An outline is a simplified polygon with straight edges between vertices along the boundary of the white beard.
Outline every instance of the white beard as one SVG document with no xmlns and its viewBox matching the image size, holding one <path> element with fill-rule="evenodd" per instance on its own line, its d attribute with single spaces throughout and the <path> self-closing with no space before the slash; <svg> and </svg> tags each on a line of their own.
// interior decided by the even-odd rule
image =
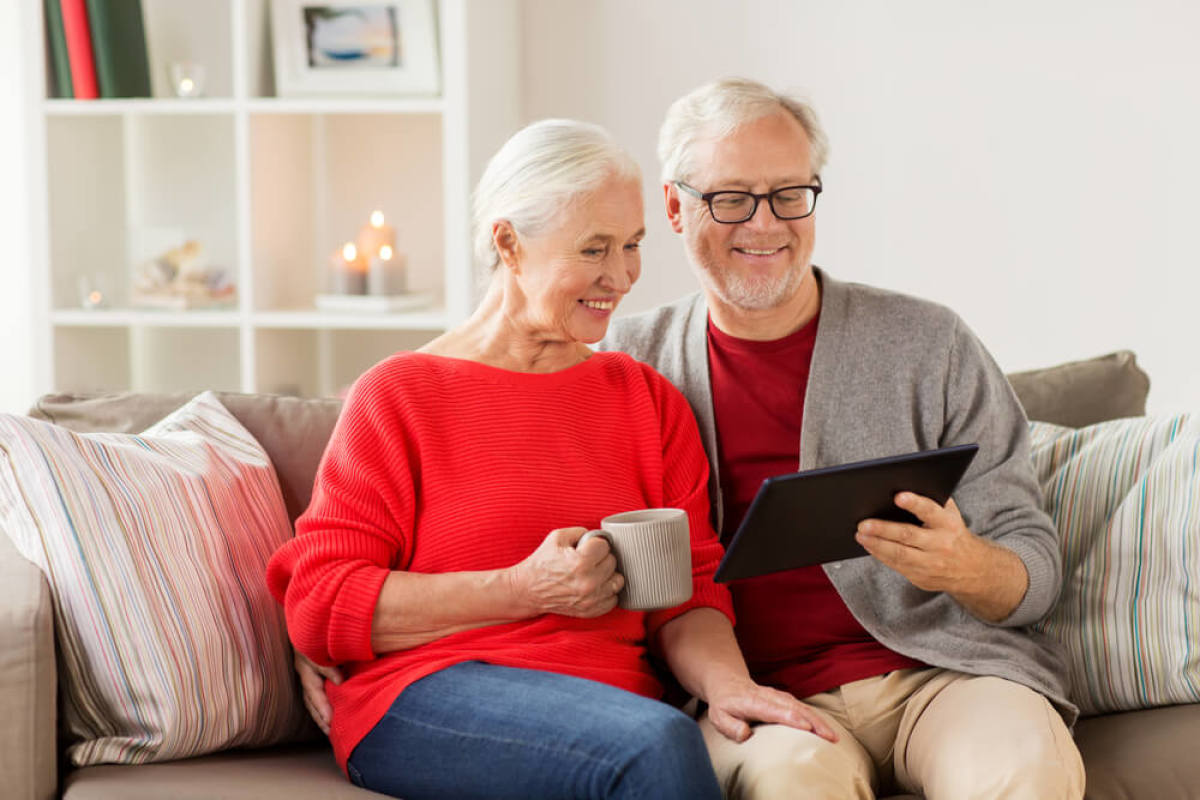
<svg viewBox="0 0 1200 800">
<path fill-rule="evenodd" d="M 702 283 L 717 294 L 725 304 L 748 311 L 768 310 L 780 306 L 793 296 L 799 289 L 804 277 L 804 270 L 797 266 L 793 266 L 776 278 L 760 279 L 749 279 L 730 271 L 717 271 L 703 265 L 699 271 Z"/>
</svg>

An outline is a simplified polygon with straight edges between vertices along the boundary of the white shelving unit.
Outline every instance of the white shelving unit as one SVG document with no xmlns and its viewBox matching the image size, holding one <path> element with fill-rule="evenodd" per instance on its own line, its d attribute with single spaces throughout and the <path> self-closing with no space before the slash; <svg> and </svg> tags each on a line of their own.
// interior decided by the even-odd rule
<svg viewBox="0 0 1200 800">
<path fill-rule="evenodd" d="M 185 391 L 211 389 L 319 395 L 335 393 L 381 357 L 418 346 L 467 316 L 474 300 L 469 233 L 470 191 L 489 155 L 520 125 L 517 0 L 440 0 L 437 4 L 442 95 L 435 97 L 274 97 L 268 0 L 142 0 L 154 98 L 86 101 L 49 99 L 41 3 L 29 2 L 25 16 L 34 80 L 34 218 L 39 229 L 33 264 L 40 296 L 33 298 L 41 331 L 39 391 Z M 313 297 L 327 290 L 329 257 L 378 207 L 397 230 L 397 249 L 407 256 L 409 288 L 435 297 L 431 307 L 404 313 L 361 315 L 316 311 Z M 211 262 L 236 273 L 238 304 L 229 310 L 162 311 L 131 308 L 127 298 L 137 264 L 173 233 L 202 243 Z M 166 64 L 176 60 L 202 61 L 207 69 L 206 98 L 175 99 L 167 87 Z M 81 308 L 81 280 L 106 294 L 106 308 Z"/>
</svg>

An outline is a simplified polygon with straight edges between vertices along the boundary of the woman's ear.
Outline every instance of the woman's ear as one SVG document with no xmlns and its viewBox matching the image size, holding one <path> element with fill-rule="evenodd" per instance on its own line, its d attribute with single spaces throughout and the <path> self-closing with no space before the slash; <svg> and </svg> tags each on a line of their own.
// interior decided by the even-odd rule
<svg viewBox="0 0 1200 800">
<path fill-rule="evenodd" d="M 493 223 L 492 230 L 493 243 L 502 264 L 514 272 L 519 272 L 520 254 L 520 241 L 511 224 L 506 220 L 498 220 Z"/>
</svg>

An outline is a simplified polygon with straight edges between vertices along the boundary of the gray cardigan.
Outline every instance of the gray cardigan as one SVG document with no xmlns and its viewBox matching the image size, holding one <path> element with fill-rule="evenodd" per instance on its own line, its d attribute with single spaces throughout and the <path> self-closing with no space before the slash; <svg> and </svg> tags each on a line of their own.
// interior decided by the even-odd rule
<svg viewBox="0 0 1200 800">
<path fill-rule="evenodd" d="M 798 469 L 806 469 L 969 442 L 981 447 L 954 496 L 969 528 L 1018 554 L 1029 573 L 1029 587 L 1022 602 L 1007 619 L 996 625 L 977 619 L 947 594 L 924 591 L 870 556 L 825 565 L 825 571 L 849 609 L 869 633 L 891 649 L 931 665 L 1014 680 L 1048 696 L 1072 724 L 1078 712 L 1067 698 L 1066 671 L 1057 643 L 1024 627 L 1044 617 L 1058 596 L 1063 574 L 1056 533 L 1050 520 L 1040 509 L 1040 491 L 1031 465 L 1025 414 L 998 365 L 955 313 L 935 303 L 858 284 L 839 282 L 817 269 L 822 294 L 820 316 L 803 413 Z M 722 517 L 716 438 L 707 355 L 707 307 L 702 293 L 645 313 L 614 321 L 599 349 L 622 350 L 653 366 L 682 390 L 694 411 L 712 468 L 709 487 L 717 530 Z"/>
</svg>

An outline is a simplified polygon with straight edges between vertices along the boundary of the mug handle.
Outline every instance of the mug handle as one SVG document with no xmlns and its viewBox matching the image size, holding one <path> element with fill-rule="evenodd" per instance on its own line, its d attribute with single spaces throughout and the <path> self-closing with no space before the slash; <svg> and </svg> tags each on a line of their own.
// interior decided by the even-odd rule
<svg viewBox="0 0 1200 800">
<path fill-rule="evenodd" d="M 576 549 L 580 548 L 585 542 L 595 537 L 600 537 L 605 539 L 608 543 L 611 551 L 613 547 L 613 540 L 611 535 L 606 531 L 598 529 L 594 529 L 586 532 L 577 542 Z"/>
</svg>

